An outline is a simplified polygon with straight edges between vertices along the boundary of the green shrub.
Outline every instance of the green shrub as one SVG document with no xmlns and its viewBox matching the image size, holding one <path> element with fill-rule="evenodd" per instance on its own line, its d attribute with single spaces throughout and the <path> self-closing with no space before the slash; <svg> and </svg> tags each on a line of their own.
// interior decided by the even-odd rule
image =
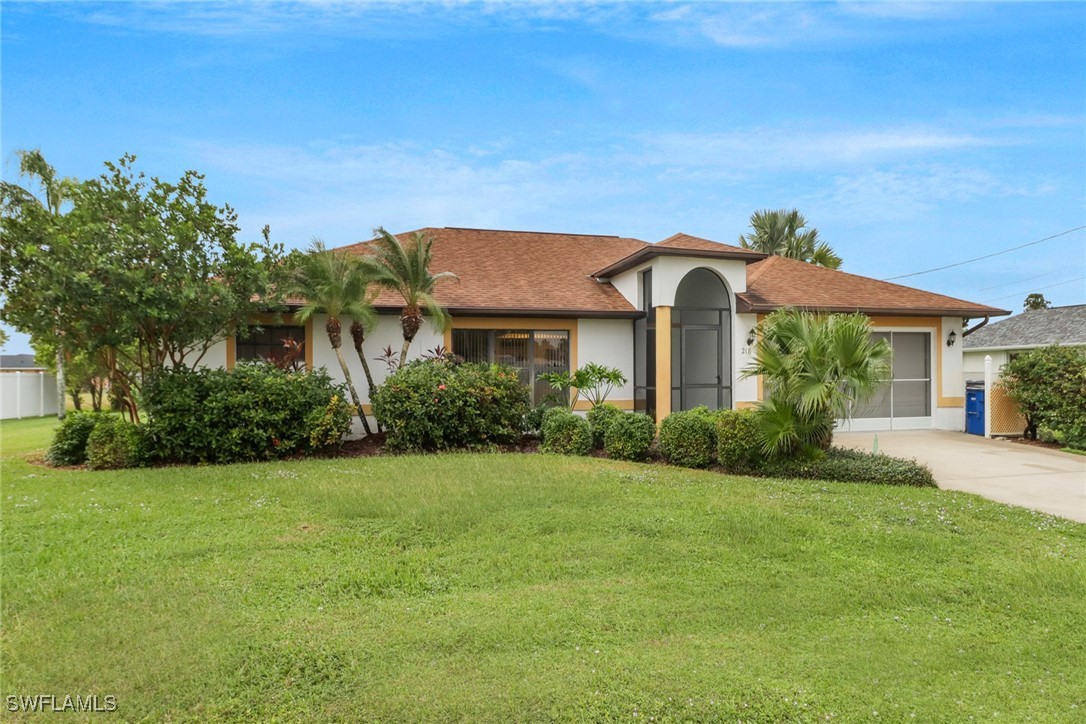
<svg viewBox="0 0 1086 724">
<path fill-rule="evenodd" d="M 746 410 L 721 410 L 715 414 L 715 426 L 717 438 L 717 458 L 719 463 L 725 470 L 735 473 L 744 473 L 753 470 L 762 457 L 758 415 L 754 409 Z"/>
<path fill-rule="evenodd" d="M 145 464 L 147 457 L 144 432 L 141 427 L 118 416 L 103 416 L 89 436 L 86 449 L 88 467 L 93 470 L 119 469 L 137 467 Z"/>
<path fill-rule="evenodd" d="M 87 456 L 87 441 L 95 426 L 105 417 L 101 413 L 81 412 L 68 413 L 55 431 L 53 441 L 45 456 L 46 463 L 56 466 L 69 466 L 80 465 L 86 462 Z"/>
<path fill-rule="evenodd" d="M 610 458 L 619 460 L 640 461 L 645 460 L 656 434 L 656 425 L 652 418 L 647 415 L 639 413 L 623 413 L 612 421 L 605 435 L 605 450 Z"/>
<path fill-rule="evenodd" d="M 318 409 L 311 412 L 306 421 L 306 426 L 309 431 L 309 445 L 312 450 L 318 450 L 330 448 L 341 444 L 346 431 L 350 430 L 353 415 L 351 405 L 336 393 L 328 402 L 324 409 Z"/>
<path fill-rule="evenodd" d="M 516 371 L 506 366 L 456 362 L 441 358 L 412 362 L 391 375 L 374 393 L 373 412 L 388 431 L 387 446 L 394 450 L 435 450 L 459 448 L 475 448 L 515 442 L 520 436 L 529 398 L 528 390 L 520 381 Z"/>
<path fill-rule="evenodd" d="M 525 414 L 523 418 L 522 430 L 526 433 L 539 434 L 542 428 L 544 416 L 547 411 L 554 408 L 546 403 L 542 403 L 529 409 Z"/>
<path fill-rule="evenodd" d="M 776 478 L 799 478 L 846 482 L 855 482 L 924 487 L 935 487 L 936 483 L 929 468 L 915 461 L 846 449 L 831 447 L 822 457 L 812 460 L 793 458 L 779 458 L 763 461 L 758 467 L 759 474 Z"/>
<path fill-rule="evenodd" d="M 591 427 L 586 419 L 566 410 L 561 410 L 560 414 L 546 414 L 542 433 L 543 437 L 541 448 L 544 452 L 568 455 L 587 455 L 592 449 L 592 434 Z"/>
<path fill-rule="evenodd" d="M 609 403 L 593 406 L 588 412 L 586 417 L 592 429 L 593 447 L 601 450 L 604 446 L 606 433 L 613 422 L 624 415 L 625 413 L 617 407 Z"/>
<path fill-rule="evenodd" d="M 268 364 L 242 362 L 229 371 L 220 369 L 172 370 L 157 374 L 143 385 L 143 402 L 150 419 L 151 448 L 155 457 L 163 461 L 193 463 L 222 463 L 279 458 L 295 454 L 313 452 L 346 435 L 350 429 L 350 419 L 334 401 L 345 399 L 344 387 L 333 384 L 326 371 L 294 372 L 278 369 Z"/>
<path fill-rule="evenodd" d="M 1073 447 L 1086 449 L 1086 346 L 1049 346 L 1022 353 L 1002 369 L 1000 382 L 1011 399 L 1018 403 L 1027 420 L 1026 436 L 1036 439 L 1040 427 L 1048 428 L 1054 438 L 1060 437 Z"/>
<path fill-rule="evenodd" d="M 709 466 L 712 462 L 716 446 L 716 438 L 712 416 L 700 411 L 691 410 L 673 413 L 663 420 L 660 427 L 660 449 L 666 459 L 672 464 L 684 467 L 701 468 Z"/>
<path fill-rule="evenodd" d="M 543 436 L 548 425 L 553 420 L 568 414 L 572 414 L 568 408 L 560 406 L 556 407 L 549 407 L 544 410 L 540 427 L 540 432 Z"/>
</svg>

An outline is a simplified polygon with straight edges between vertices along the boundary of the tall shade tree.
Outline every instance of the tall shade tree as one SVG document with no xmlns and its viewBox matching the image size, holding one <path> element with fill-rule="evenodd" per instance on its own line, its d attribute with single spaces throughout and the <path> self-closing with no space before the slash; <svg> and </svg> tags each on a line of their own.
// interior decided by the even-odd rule
<svg viewBox="0 0 1086 724">
<path fill-rule="evenodd" d="M 321 240 L 315 238 L 308 253 L 295 255 L 292 264 L 294 271 L 291 293 L 305 300 L 294 316 L 299 321 L 304 321 L 319 313 L 327 315 L 325 330 L 336 356 L 353 401 L 367 434 L 373 434 L 342 351 L 342 317 L 349 316 L 364 328 L 373 326 L 376 319 L 375 311 L 367 298 L 368 277 L 366 268 L 357 257 L 345 251 L 328 249 Z M 370 392 L 372 400 L 372 378 L 367 374 L 371 387 Z"/>
<path fill-rule="evenodd" d="M 400 368 L 406 363 L 409 347 L 422 325 L 424 308 L 436 330 L 444 330 L 448 325 L 450 317 L 433 296 L 436 286 L 441 282 L 458 278 L 454 273 L 447 271 L 431 273 L 433 239 L 421 232 L 415 232 L 406 244 L 380 226 L 375 231 L 376 241 L 371 245 L 372 253 L 364 260 L 375 282 L 397 292 L 404 300 L 400 321 L 401 329 L 404 340 L 399 360 Z"/>
<path fill-rule="evenodd" d="M 20 175 L 37 184 L 41 189 L 43 199 L 39 199 L 27 190 L 12 184 L 4 184 L 3 194 L 5 206 L 9 204 L 16 208 L 23 204 L 38 204 L 52 216 L 59 217 L 76 181 L 71 178 L 59 176 L 53 166 L 46 161 L 40 149 L 17 151 Z M 54 361 L 58 400 L 63 401 L 66 387 L 65 376 L 65 348 L 62 330 L 54 326 L 50 329 L 27 329 L 33 338 L 52 345 L 55 349 Z M 65 416 L 65 404 L 58 404 L 57 417 L 62 420 Z"/>
<path fill-rule="evenodd" d="M 266 228 L 263 243 L 238 243 L 236 215 L 229 206 L 216 206 L 208 200 L 202 176 L 190 170 L 173 184 L 134 171 L 135 156 L 126 155 L 116 163 L 106 163 L 106 173 L 71 187 L 72 210 L 58 217 L 25 202 L 7 203 L 12 196 L 5 186 L 0 285 L 4 298 L 3 321 L 22 320 L 14 326 L 41 329 L 41 319 L 51 315 L 67 346 L 93 354 L 104 353 L 113 389 L 121 397 L 132 420 L 138 419 L 137 394 L 144 380 L 161 369 L 195 366 L 212 345 L 246 326 L 251 315 L 275 301 L 282 248 L 270 242 Z"/>
<path fill-rule="evenodd" d="M 739 243 L 742 247 L 759 251 L 767 254 L 781 256 L 837 270 L 842 264 L 842 258 L 836 254 L 828 244 L 819 238 L 817 229 L 807 227 L 807 221 L 797 209 L 759 210 L 751 216 L 750 223 L 752 233 L 739 236 Z"/>
<path fill-rule="evenodd" d="M 772 313 L 759 325 L 760 333 L 755 361 L 742 371 L 745 377 L 762 375 L 767 399 L 760 404 L 763 448 L 768 454 L 789 455 L 827 448 L 831 442 L 834 420 L 850 418 L 854 407 L 870 399 L 888 378 L 891 349 L 886 341 L 872 339 L 870 321 L 864 314 L 818 315 L 794 309 L 784 309 Z"/>
</svg>

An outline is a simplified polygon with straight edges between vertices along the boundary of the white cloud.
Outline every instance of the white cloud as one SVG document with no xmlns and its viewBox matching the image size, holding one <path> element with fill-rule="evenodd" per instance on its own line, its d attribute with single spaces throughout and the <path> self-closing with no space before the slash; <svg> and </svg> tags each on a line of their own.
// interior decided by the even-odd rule
<svg viewBox="0 0 1086 724">
<path fill-rule="evenodd" d="M 1047 195 L 1055 190 L 1052 185 L 1041 179 L 1024 180 L 1019 179 L 1012 183 L 982 169 L 937 164 L 921 166 L 903 166 L 835 177 L 831 188 L 812 199 L 834 211 L 836 216 L 857 221 L 874 220 L 890 221 L 914 218 L 945 202 L 960 204 L 982 198 L 1035 197 Z"/>
<path fill-rule="evenodd" d="M 828 130 L 824 131 L 774 127 L 705 134 L 671 133 L 643 137 L 645 162 L 703 169 L 714 167 L 730 173 L 787 169 L 829 170 L 860 163 L 876 163 L 948 151 L 1010 144 L 1007 140 L 980 137 L 969 133 L 950 131 L 932 127 L 916 127 Z"/>
<path fill-rule="evenodd" d="M 313 234 L 324 235 L 329 243 L 346 243 L 365 237 L 375 224 L 403 230 L 427 224 L 569 230 L 567 219 L 598 219 L 598 226 L 580 231 L 607 233 L 641 233 L 680 223 L 683 218 L 714 218 L 725 199 L 789 198 L 794 204 L 823 206 L 835 216 L 905 218 L 942 204 L 989 196 L 1031 196 L 1052 192 L 1041 180 L 1016 177 L 1012 182 L 983 166 L 978 158 L 972 165 L 957 152 L 1008 142 L 934 127 L 809 130 L 773 127 L 714 134 L 667 134 L 624 137 L 601 149 L 532 151 L 518 138 L 503 138 L 466 147 L 427 147 L 408 142 L 363 144 L 339 140 L 291 146 L 191 142 L 187 145 L 198 169 L 234 177 L 250 198 L 237 204 L 247 230 L 269 223 L 293 245 L 303 243 Z"/>
</svg>

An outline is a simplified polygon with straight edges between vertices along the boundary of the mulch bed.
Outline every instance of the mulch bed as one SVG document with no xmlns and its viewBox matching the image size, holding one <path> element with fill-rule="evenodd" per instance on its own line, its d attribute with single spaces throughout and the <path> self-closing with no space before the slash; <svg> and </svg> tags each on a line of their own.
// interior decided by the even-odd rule
<svg viewBox="0 0 1086 724">
<path fill-rule="evenodd" d="M 1037 447 L 1045 448 L 1053 450 L 1060 451 L 1063 447 L 1062 445 L 1055 443 L 1045 442 L 1038 440 L 1033 440 L 1022 437 L 1015 438 L 1007 438 L 1009 442 Z"/>
</svg>

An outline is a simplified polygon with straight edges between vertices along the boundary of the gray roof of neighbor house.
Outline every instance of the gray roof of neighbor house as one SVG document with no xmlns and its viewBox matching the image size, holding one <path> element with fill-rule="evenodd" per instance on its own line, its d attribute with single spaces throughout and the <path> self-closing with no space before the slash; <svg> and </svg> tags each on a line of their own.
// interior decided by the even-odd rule
<svg viewBox="0 0 1086 724">
<path fill-rule="evenodd" d="M 35 358 L 33 354 L 4 354 L 0 356 L 0 369 L 9 370 L 32 370 L 45 369 L 35 362 Z"/>
<path fill-rule="evenodd" d="M 965 337 L 963 341 L 963 349 L 1029 348 L 1053 345 L 1086 345 L 1086 305 L 1073 305 L 1040 310 L 1028 311 L 988 325 Z"/>
</svg>

